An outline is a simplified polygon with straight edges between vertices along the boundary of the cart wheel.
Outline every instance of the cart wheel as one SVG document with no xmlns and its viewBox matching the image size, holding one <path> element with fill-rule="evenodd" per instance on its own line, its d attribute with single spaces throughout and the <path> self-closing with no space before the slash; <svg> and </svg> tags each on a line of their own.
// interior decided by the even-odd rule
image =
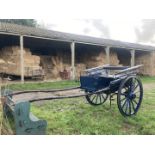
<svg viewBox="0 0 155 155">
<path fill-rule="evenodd" d="M 108 95 L 104 93 L 98 93 L 96 94 L 88 95 L 87 94 L 86 99 L 90 104 L 95 106 L 100 105 L 104 103 L 105 103 L 106 99 L 107 101 Z"/>
<path fill-rule="evenodd" d="M 130 116 L 135 115 L 138 111 L 140 107 L 143 97 L 143 87 L 141 81 L 138 77 L 133 76 L 129 76 L 131 77 L 126 78 L 121 84 L 119 88 L 118 93 L 117 100 L 118 108 L 120 112 L 123 116 Z"/>
</svg>

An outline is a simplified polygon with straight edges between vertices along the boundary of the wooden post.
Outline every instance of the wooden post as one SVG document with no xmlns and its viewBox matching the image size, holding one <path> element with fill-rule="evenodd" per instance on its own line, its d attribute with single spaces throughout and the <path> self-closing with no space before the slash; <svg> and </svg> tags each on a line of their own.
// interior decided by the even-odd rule
<svg viewBox="0 0 155 155">
<path fill-rule="evenodd" d="M 21 83 L 24 83 L 24 48 L 23 50 L 24 46 L 23 40 L 24 42 L 23 37 L 21 34 L 20 39 L 20 64 L 21 78 Z"/>
<path fill-rule="evenodd" d="M 131 67 L 135 66 L 135 50 L 133 49 L 130 51 L 131 55 L 131 64 L 130 62 Z"/>
<path fill-rule="evenodd" d="M 75 78 L 75 42 L 72 42 L 71 45 L 71 79 L 74 80 Z"/>
<path fill-rule="evenodd" d="M 108 45 L 105 49 L 106 53 L 106 63 L 110 65 L 110 47 Z"/>
</svg>

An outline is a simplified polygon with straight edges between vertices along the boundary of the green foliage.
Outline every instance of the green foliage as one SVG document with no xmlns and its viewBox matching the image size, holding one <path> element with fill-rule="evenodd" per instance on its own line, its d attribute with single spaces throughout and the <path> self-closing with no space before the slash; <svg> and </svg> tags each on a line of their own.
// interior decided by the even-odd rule
<svg viewBox="0 0 155 155">
<path fill-rule="evenodd" d="M 37 25 L 37 21 L 34 19 L 0 19 L 0 22 L 12 23 L 22 25 L 34 27 L 38 26 Z"/>
</svg>

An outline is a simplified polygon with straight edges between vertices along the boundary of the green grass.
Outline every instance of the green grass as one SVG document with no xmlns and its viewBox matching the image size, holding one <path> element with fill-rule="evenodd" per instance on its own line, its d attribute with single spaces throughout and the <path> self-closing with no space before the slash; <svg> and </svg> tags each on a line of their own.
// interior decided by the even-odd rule
<svg viewBox="0 0 155 155">
<path fill-rule="evenodd" d="M 155 94 L 155 90 L 145 94 L 143 103 L 137 115 L 131 118 L 126 118 L 122 116 L 119 112 L 117 107 L 116 100 L 114 100 L 111 109 L 107 109 L 109 108 L 108 102 L 103 105 L 96 107 L 90 105 L 83 99 L 68 99 L 56 101 L 50 101 L 43 105 L 39 105 L 32 104 L 32 112 L 40 118 L 47 120 L 48 124 L 47 133 L 50 134 L 87 134 L 111 135 L 125 134 L 129 135 L 130 134 L 155 134 L 155 100 L 154 98 Z"/>
<path fill-rule="evenodd" d="M 142 75 L 141 79 L 143 83 L 154 83 L 155 81 L 155 77 L 143 76 Z"/>
<path fill-rule="evenodd" d="M 95 107 L 90 105 L 86 102 L 85 98 L 67 99 L 59 100 L 45 101 L 44 104 L 40 104 L 32 103 L 31 110 L 38 118 L 47 120 L 48 124 L 47 130 L 47 134 L 60 135 L 80 135 L 78 134 L 87 135 L 150 135 L 155 134 L 155 88 L 154 88 L 144 90 L 144 97 L 142 105 L 137 115 L 133 117 L 129 118 L 123 117 L 120 113 L 117 107 L 116 100 L 113 101 L 111 109 L 109 109 L 109 101 L 100 106 Z M 11 86 L 11 88 L 20 90 L 24 89 L 28 90 L 29 89 L 61 88 L 65 87 L 76 86 L 80 84 L 71 80 L 71 82 L 67 81 L 62 82 L 46 83 L 35 84 L 15 85 Z M 142 77 L 142 80 L 145 85 L 153 83 L 155 86 L 155 78 L 146 77 Z"/>
<path fill-rule="evenodd" d="M 79 82 L 77 81 L 62 81 L 58 82 L 48 82 L 42 83 L 44 82 L 36 83 L 26 83 L 21 85 L 20 83 L 18 84 L 13 84 L 9 85 L 9 89 L 14 90 L 22 91 L 23 90 L 34 90 L 43 89 L 41 90 L 46 89 L 55 89 L 70 87 L 79 86 Z"/>
</svg>

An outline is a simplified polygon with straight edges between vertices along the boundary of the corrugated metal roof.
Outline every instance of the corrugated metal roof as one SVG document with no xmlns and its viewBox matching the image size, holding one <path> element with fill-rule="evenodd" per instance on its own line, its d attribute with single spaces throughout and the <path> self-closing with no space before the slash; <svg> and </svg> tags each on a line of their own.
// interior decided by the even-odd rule
<svg viewBox="0 0 155 155">
<path fill-rule="evenodd" d="M 4 23 L 0 23 L 0 32 L 11 33 L 19 35 L 24 35 L 33 37 L 41 37 L 59 40 L 72 42 L 72 41 L 91 44 L 95 44 L 105 46 L 117 47 L 124 48 L 141 50 L 150 51 L 155 51 L 155 47 L 151 46 L 134 43 L 131 43 L 114 40 L 99 38 L 86 36 L 73 34 L 61 32 L 50 30 L 43 29 L 39 28 L 35 28 L 31 27 L 18 25 L 16 24 Z"/>
</svg>

